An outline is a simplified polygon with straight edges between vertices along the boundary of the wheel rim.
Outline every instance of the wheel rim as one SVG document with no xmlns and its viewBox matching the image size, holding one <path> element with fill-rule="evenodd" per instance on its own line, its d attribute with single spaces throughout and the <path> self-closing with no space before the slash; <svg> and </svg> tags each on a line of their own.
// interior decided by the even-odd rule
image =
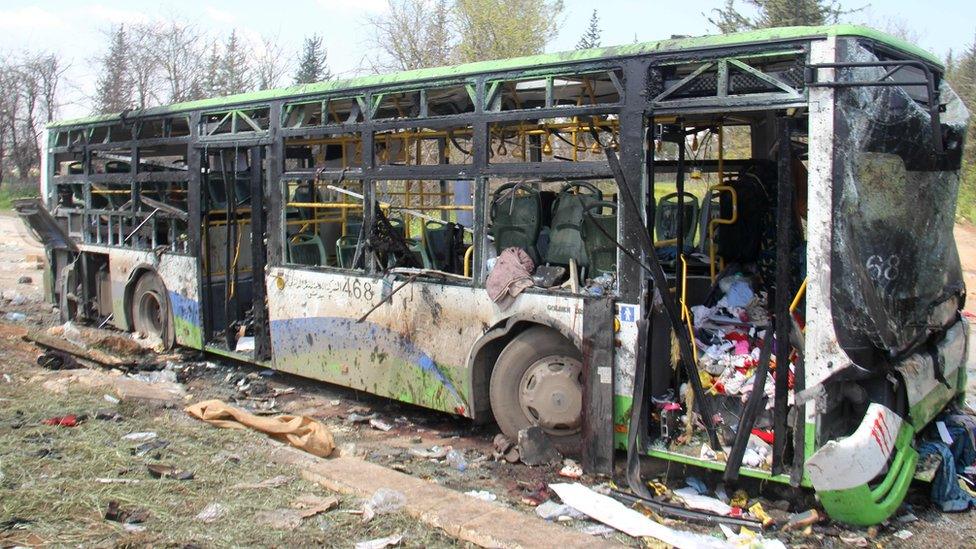
<svg viewBox="0 0 976 549">
<path fill-rule="evenodd" d="M 548 433 L 556 436 L 573 434 L 580 430 L 582 415 L 582 366 L 579 360 L 564 356 L 549 356 L 541 359 L 532 364 L 523 375 L 519 385 L 519 405 L 531 422 L 539 426 Z"/>
<path fill-rule="evenodd" d="M 148 333 L 145 335 L 157 336 L 161 336 L 163 324 L 162 312 L 163 308 L 158 295 L 154 292 L 145 292 L 140 299 L 139 310 L 140 315 L 143 320 L 143 325 Z"/>
</svg>

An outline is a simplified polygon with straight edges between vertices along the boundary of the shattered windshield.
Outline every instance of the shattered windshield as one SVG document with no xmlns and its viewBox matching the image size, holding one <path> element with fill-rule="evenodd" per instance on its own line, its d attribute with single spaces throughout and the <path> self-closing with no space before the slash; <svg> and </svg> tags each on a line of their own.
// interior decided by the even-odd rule
<svg viewBox="0 0 976 549">
<path fill-rule="evenodd" d="M 953 236 L 961 150 L 968 113 L 954 92 L 944 84 L 939 97 L 946 110 L 940 114 L 945 154 L 936 154 L 924 86 L 838 87 L 836 101 L 831 275 L 833 319 L 839 342 L 854 361 L 868 367 L 874 356 L 901 353 L 928 337 L 935 307 L 962 294 L 961 273 Z M 854 40 L 838 43 L 842 50 L 840 58 L 855 62 L 878 61 L 878 56 Z M 873 81 L 884 75 L 883 68 L 839 69 L 838 81 Z M 916 81 L 922 77 L 922 71 L 904 73 Z"/>
</svg>

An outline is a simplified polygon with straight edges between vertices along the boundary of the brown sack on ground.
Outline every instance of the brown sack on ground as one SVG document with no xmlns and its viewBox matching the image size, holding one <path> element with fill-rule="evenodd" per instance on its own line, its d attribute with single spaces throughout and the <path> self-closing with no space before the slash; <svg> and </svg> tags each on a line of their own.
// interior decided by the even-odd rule
<svg viewBox="0 0 976 549">
<path fill-rule="evenodd" d="M 306 416 L 282 415 L 271 417 L 257 416 L 218 400 L 208 400 L 186 407 L 185 411 L 191 416 L 222 428 L 233 428 L 237 429 L 250 428 L 267 434 L 271 437 L 289 444 L 319 457 L 328 457 L 335 449 L 332 433 L 322 424 Z"/>
</svg>

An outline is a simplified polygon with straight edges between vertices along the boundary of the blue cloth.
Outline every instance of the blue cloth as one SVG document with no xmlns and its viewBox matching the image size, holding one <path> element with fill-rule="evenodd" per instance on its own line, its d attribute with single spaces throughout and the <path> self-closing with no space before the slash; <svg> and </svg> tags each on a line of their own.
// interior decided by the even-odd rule
<svg viewBox="0 0 976 549">
<path fill-rule="evenodd" d="M 937 419 L 945 422 L 952 440 L 951 447 L 940 440 L 931 440 L 920 443 L 919 449 L 921 460 L 933 453 L 938 453 L 942 459 L 942 464 L 932 481 L 931 496 L 932 501 L 939 505 L 944 512 L 959 512 L 968 510 L 971 506 L 976 507 L 976 499 L 963 490 L 958 484 L 957 477 L 957 470 L 973 464 L 976 459 L 976 449 L 966 428 L 946 417 L 942 417 Z"/>
</svg>

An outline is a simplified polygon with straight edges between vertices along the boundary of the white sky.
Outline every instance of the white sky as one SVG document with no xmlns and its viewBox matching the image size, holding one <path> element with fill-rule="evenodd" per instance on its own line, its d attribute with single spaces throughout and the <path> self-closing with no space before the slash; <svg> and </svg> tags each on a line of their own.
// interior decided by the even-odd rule
<svg viewBox="0 0 976 549">
<path fill-rule="evenodd" d="M 81 0 L 4 0 L 0 5 L 0 52 L 7 54 L 29 49 L 54 52 L 71 66 L 68 78 L 72 87 L 64 91 L 68 104 L 63 107 L 61 117 L 66 118 L 88 114 L 86 96 L 93 91 L 94 58 L 104 49 L 103 31 L 120 22 L 150 22 L 173 15 L 197 23 L 215 33 L 227 33 L 234 27 L 248 39 L 258 43 L 261 36 L 276 36 L 288 50 L 297 53 L 304 35 L 320 33 L 328 50 L 328 64 L 336 75 L 345 76 L 367 71 L 364 56 L 371 54 L 366 14 L 383 12 L 387 0 L 168 0 L 161 2 L 143 2 L 135 0 L 103 0 L 92 2 Z M 714 32 L 703 14 L 723 4 L 725 0 L 693 0 L 681 2 L 657 0 L 603 0 L 596 2 L 565 0 L 562 31 L 546 50 L 557 51 L 572 49 L 586 27 L 593 7 L 598 8 L 604 46 L 665 38 L 675 34 L 698 35 Z M 892 25 L 907 29 L 922 47 L 942 56 L 950 49 L 958 51 L 973 40 L 976 33 L 976 4 L 969 0 L 934 0 L 924 3 L 907 0 L 877 0 L 869 1 L 843 0 L 845 7 L 865 7 L 859 13 L 848 16 L 850 22 L 869 24 L 883 29 Z"/>
</svg>

